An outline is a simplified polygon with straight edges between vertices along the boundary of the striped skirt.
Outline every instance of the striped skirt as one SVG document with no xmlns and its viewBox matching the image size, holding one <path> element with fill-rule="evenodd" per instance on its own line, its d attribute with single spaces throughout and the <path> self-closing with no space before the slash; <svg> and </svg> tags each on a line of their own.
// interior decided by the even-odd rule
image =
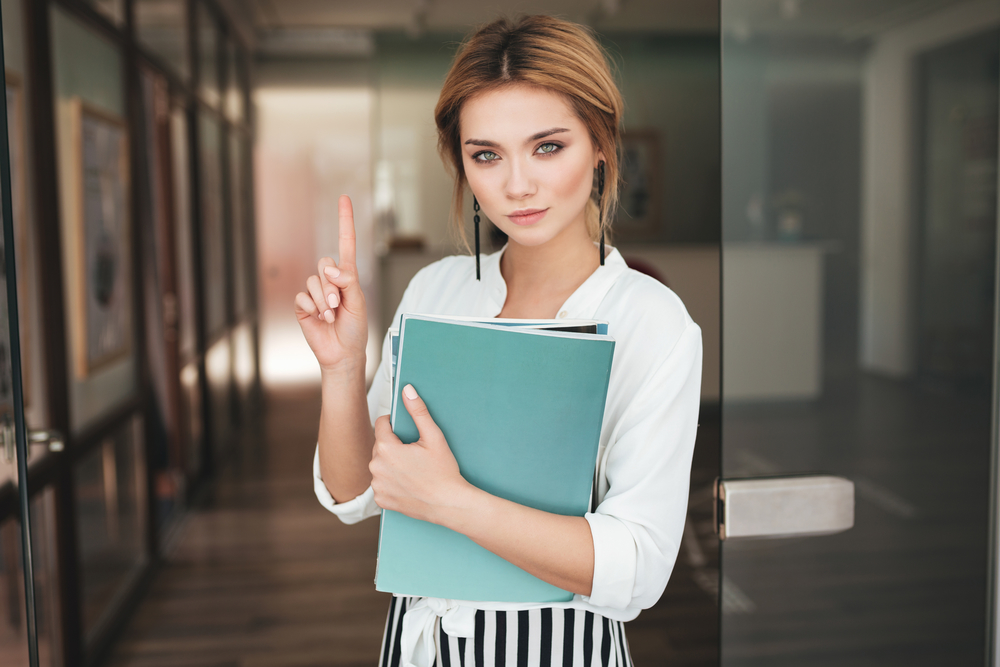
<svg viewBox="0 0 1000 667">
<path fill-rule="evenodd" d="M 475 635 L 469 638 L 449 636 L 438 621 L 436 629 L 436 667 L 634 667 L 629 652 L 623 624 L 586 610 L 554 608 L 541 608 L 528 610 L 504 611 L 478 610 L 475 615 Z M 388 613 L 379 662 L 379 667 L 400 667 L 400 638 L 402 631 L 402 619 L 410 605 L 419 598 L 393 596 Z"/>
</svg>

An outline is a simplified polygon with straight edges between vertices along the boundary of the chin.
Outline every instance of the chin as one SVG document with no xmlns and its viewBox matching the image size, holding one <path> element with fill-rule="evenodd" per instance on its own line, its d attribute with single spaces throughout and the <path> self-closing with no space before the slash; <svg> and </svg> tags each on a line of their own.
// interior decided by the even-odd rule
<svg viewBox="0 0 1000 667">
<path fill-rule="evenodd" d="M 550 230 L 532 229 L 527 229 L 520 227 L 516 227 L 509 229 L 501 227 L 500 230 L 506 233 L 509 241 L 521 246 L 532 247 L 542 246 L 556 238 L 557 234 L 552 233 Z"/>
</svg>

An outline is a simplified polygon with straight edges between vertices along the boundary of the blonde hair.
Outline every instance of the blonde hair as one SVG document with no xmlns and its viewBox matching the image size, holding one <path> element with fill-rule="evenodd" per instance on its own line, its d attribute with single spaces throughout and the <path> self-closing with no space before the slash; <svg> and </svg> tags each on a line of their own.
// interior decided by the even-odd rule
<svg viewBox="0 0 1000 667">
<path fill-rule="evenodd" d="M 454 172 L 455 181 L 452 205 L 452 223 L 468 248 L 463 218 L 464 193 L 467 182 L 463 161 L 459 125 L 462 105 L 475 95 L 513 84 L 535 85 L 565 95 L 578 117 L 587 127 L 594 145 L 605 157 L 605 186 L 601 206 L 603 215 L 599 216 L 595 192 L 587 206 L 587 228 L 592 239 L 596 240 L 602 231 L 600 222 L 602 218 L 605 235 L 609 238 L 612 215 L 617 206 L 620 175 L 618 150 L 623 102 L 604 51 L 589 28 L 551 16 L 535 15 L 512 20 L 501 18 L 480 28 L 463 43 L 445 80 L 435 111 L 435 119 L 438 131 L 438 148 L 443 160 Z"/>
</svg>

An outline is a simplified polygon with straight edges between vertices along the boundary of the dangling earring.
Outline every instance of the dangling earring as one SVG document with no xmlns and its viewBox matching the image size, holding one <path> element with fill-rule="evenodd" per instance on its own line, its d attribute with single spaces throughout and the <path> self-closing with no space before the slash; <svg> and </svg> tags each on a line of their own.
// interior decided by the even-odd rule
<svg viewBox="0 0 1000 667">
<path fill-rule="evenodd" d="M 605 164 L 603 160 L 599 161 L 598 168 L 599 220 L 599 224 L 601 232 L 600 241 L 600 264 L 602 267 L 605 263 L 605 237 L 603 219 L 603 198 L 605 182 Z"/>
<path fill-rule="evenodd" d="M 474 217 L 475 243 L 476 267 L 476 277 L 477 281 L 481 280 L 480 275 L 480 217 L 479 215 L 480 207 L 474 194 L 473 202 L 473 206 L 475 214 Z"/>
</svg>

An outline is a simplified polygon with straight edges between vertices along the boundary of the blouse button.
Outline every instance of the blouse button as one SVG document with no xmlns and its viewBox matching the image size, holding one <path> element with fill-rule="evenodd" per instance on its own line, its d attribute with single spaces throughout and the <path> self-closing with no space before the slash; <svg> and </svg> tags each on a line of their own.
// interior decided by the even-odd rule
<svg viewBox="0 0 1000 667">
<path fill-rule="evenodd" d="M 562 311 L 560 311 L 558 315 L 558 318 L 566 318 L 567 314 L 568 313 L 564 310 Z"/>
</svg>

